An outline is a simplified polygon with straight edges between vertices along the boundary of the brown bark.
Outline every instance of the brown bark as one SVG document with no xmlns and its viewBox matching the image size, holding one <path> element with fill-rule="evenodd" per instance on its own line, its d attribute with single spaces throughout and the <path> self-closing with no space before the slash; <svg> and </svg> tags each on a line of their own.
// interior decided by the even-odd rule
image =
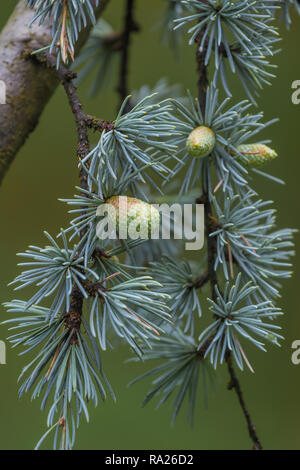
<svg viewBox="0 0 300 470">
<path fill-rule="evenodd" d="M 54 92 L 59 82 L 56 75 L 38 62 L 28 58 L 28 52 L 36 50 L 46 46 L 51 42 L 51 20 L 46 21 L 40 26 L 36 23 L 29 29 L 28 25 L 33 16 L 33 10 L 26 7 L 25 0 L 20 0 L 14 11 L 9 19 L 0 36 L 0 78 L 6 85 L 6 104 L 0 104 L 0 184 L 15 156 L 24 143 L 29 134 L 34 130 L 43 111 L 48 101 Z M 91 24 L 82 33 L 76 46 L 77 52 L 87 39 Z M 96 10 L 96 16 L 100 16 L 109 0 L 102 0 Z"/>
</svg>

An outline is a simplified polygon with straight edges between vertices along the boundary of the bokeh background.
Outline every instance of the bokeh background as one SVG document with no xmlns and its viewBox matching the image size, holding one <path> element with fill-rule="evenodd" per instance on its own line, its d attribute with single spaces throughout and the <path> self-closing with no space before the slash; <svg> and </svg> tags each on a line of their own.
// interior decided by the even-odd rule
<svg viewBox="0 0 300 470">
<path fill-rule="evenodd" d="M 200 398 L 194 430 L 186 424 L 184 412 L 180 414 L 174 427 L 170 428 L 170 410 L 168 406 L 156 411 L 151 403 L 145 409 L 140 406 L 149 384 L 144 382 L 127 389 L 128 381 L 145 370 L 143 364 L 125 364 L 129 354 L 127 347 L 122 348 L 103 354 L 104 368 L 117 394 L 117 405 L 110 400 L 91 411 L 91 423 L 87 424 L 83 421 L 77 436 L 76 449 L 248 449 L 251 445 L 244 420 L 234 392 L 227 391 L 227 369 L 220 367 L 215 392 L 210 393 L 208 409 L 204 407 Z M 75 151 L 76 143 L 73 120 L 63 90 L 59 88 L 47 106 L 38 126 L 19 153 L 0 189 L 1 230 L 0 235 L 0 302 L 14 298 L 15 294 L 7 285 L 18 273 L 16 253 L 24 250 L 28 244 L 44 244 L 43 229 L 54 233 L 67 225 L 68 217 L 65 206 L 56 198 L 72 196 L 77 182 L 77 175 Z M 248 406 L 265 449 L 300 449 L 299 423 L 300 419 L 300 367 L 291 363 L 291 342 L 300 338 L 299 291 L 299 277 L 296 258 L 294 278 L 283 283 L 282 296 L 279 302 L 285 313 L 281 320 L 285 340 L 280 348 L 270 347 L 267 354 L 248 348 L 250 360 L 255 367 L 255 376 L 247 371 L 239 373 Z M 270 87 L 264 89 L 259 100 L 259 106 L 265 113 L 265 120 L 279 116 L 280 122 L 269 128 L 265 137 L 271 139 L 280 156 L 268 170 L 286 181 L 285 187 L 259 178 L 256 187 L 264 199 L 274 200 L 279 213 L 279 227 L 299 227 L 300 218 L 299 179 L 300 164 L 299 159 L 300 106 L 291 103 L 291 82 L 300 78 L 299 42 L 300 34 L 300 18 L 294 16 L 290 32 L 281 24 L 282 50 L 273 60 L 278 64 L 277 76 Z M 130 84 L 133 89 L 145 84 L 153 85 L 161 77 L 167 77 L 170 83 L 180 83 L 195 92 L 195 75 L 194 48 L 182 43 L 179 62 L 169 49 L 161 46 L 160 32 L 153 27 L 160 20 L 164 0 L 137 0 L 136 18 L 143 28 L 141 34 L 134 36 L 131 49 Z M 45 417 L 40 413 L 38 401 L 30 403 L 29 397 L 17 400 L 17 377 L 26 360 L 7 345 L 7 365 L 0 365 L 0 449 L 31 449 L 45 430 Z M 85 83 L 79 90 L 87 112 L 109 119 L 114 117 L 118 101 L 113 85 L 94 99 L 87 99 Z M 124 0 L 112 0 L 104 16 L 118 30 L 123 14 Z M 17 1 L 8 0 L 0 2 L 0 29 L 5 24 Z M 234 80 L 234 95 L 236 100 L 244 97 L 239 86 Z M 0 326 L 0 340 L 7 338 L 7 327 Z M 7 317 L 5 310 L 0 306 L 1 321 Z"/>
</svg>

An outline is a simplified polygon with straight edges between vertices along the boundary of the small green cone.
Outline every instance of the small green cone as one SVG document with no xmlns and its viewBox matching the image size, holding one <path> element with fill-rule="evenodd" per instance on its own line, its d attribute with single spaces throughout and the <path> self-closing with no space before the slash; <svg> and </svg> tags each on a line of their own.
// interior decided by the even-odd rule
<svg viewBox="0 0 300 470">
<path fill-rule="evenodd" d="M 247 144 L 236 147 L 237 149 L 243 156 L 237 154 L 236 159 L 245 167 L 258 167 L 263 165 L 269 161 L 275 159 L 277 156 L 277 152 L 266 145 L 262 144 Z"/>
<path fill-rule="evenodd" d="M 216 138 L 214 132 L 209 128 L 205 126 L 199 126 L 192 131 L 189 135 L 186 142 L 186 146 L 187 150 L 192 157 L 202 158 L 208 156 L 212 151 L 214 147 L 216 142 Z"/>
<path fill-rule="evenodd" d="M 113 196 L 106 201 L 106 204 L 111 204 L 116 209 L 116 225 L 117 233 L 121 232 L 127 233 L 132 222 L 141 231 L 146 226 L 146 231 L 145 235 L 150 238 L 152 230 L 154 232 L 159 229 L 160 221 L 160 213 L 155 207 L 150 204 L 136 198 L 124 196 Z"/>
</svg>

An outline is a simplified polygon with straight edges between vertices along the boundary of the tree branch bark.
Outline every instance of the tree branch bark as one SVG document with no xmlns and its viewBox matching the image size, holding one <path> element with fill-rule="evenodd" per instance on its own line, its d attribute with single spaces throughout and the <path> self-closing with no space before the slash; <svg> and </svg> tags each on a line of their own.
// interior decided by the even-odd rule
<svg viewBox="0 0 300 470">
<path fill-rule="evenodd" d="M 58 78 L 45 67 L 36 61 L 28 59 L 28 52 L 36 50 L 46 46 L 51 43 L 51 19 L 46 21 L 40 26 L 36 23 L 29 29 L 28 25 L 33 16 L 33 10 L 27 7 L 24 0 L 20 0 L 14 11 L 9 19 L 0 36 L 0 79 L 6 84 L 6 104 L 0 105 L 0 185 L 18 150 L 22 147 L 30 133 L 34 130 L 47 103 L 54 92 L 59 82 Z M 81 32 L 76 48 L 77 52 L 86 40 L 92 26 L 90 23 L 87 28 Z M 97 18 L 101 15 L 109 0 L 101 0 L 100 4 L 95 11 Z"/>
</svg>

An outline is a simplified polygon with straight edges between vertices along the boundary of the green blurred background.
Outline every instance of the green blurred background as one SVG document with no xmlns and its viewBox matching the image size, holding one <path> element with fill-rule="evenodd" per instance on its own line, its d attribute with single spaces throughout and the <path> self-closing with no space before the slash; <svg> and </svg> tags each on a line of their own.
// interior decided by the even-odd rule
<svg viewBox="0 0 300 470">
<path fill-rule="evenodd" d="M 244 420 L 234 392 L 227 391 L 228 376 L 225 368 L 220 367 L 215 391 L 210 395 L 208 410 L 199 402 L 194 431 L 186 424 L 184 412 L 180 414 L 174 428 L 170 427 L 170 410 L 168 406 L 154 412 L 153 403 L 143 409 L 140 404 L 150 384 L 144 382 L 128 389 L 126 383 L 144 370 L 143 364 L 124 364 L 129 354 L 126 347 L 103 354 L 104 368 L 117 394 L 117 405 L 109 400 L 95 410 L 91 408 L 91 424 L 82 423 L 77 436 L 76 449 L 248 449 L 251 445 Z M 22 251 L 30 244 L 44 244 L 43 229 L 55 234 L 59 228 L 67 225 L 68 216 L 64 206 L 56 198 L 72 196 L 77 182 L 77 175 L 75 151 L 76 143 L 73 120 L 63 90 L 59 88 L 46 108 L 38 126 L 19 153 L 0 190 L 1 232 L 0 301 L 5 301 L 16 297 L 7 284 L 18 274 L 16 252 Z M 250 360 L 255 367 L 255 376 L 247 371 L 239 373 L 248 406 L 265 449 L 300 449 L 299 423 L 300 419 L 299 389 L 300 385 L 300 366 L 291 364 L 291 342 L 300 338 L 300 319 L 297 292 L 298 279 L 295 259 L 295 274 L 292 280 L 284 281 L 280 305 L 286 314 L 281 320 L 285 340 L 281 348 L 270 347 L 267 355 L 248 347 Z M 277 77 L 270 87 L 264 89 L 259 100 L 259 106 L 265 113 L 265 120 L 278 116 L 281 121 L 270 128 L 264 138 L 271 138 L 280 156 L 268 170 L 287 182 L 284 187 L 260 178 L 256 186 L 263 198 L 274 200 L 279 213 L 279 226 L 299 227 L 300 214 L 299 183 L 299 134 L 300 107 L 291 103 L 291 82 L 300 78 L 299 42 L 300 34 L 300 18 L 294 16 L 290 32 L 281 24 L 282 52 L 273 59 L 278 65 Z M 161 77 L 168 77 L 170 83 L 180 83 L 195 92 L 195 77 L 194 48 L 183 43 L 181 50 L 181 61 L 176 61 L 171 51 L 161 45 L 159 31 L 152 28 L 159 21 L 164 0 L 137 0 L 136 18 L 142 26 L 142 33 L 133 37 L 130 82 L 133 89 L 145 84 L 153 85 Z M 31 402 L 27 396 L 20 401 L 17 397 L 17 377 L 26 359 L 7 346 L 7 365 L 0 365 L 0 449 L 31 449 L 45 430 L 45 415 L 41 414 L 38 402 Z M 86 84 L 79 89 L 87 112 L 108 119 L 114 117 L 118 99 L 113 88 L 106 90 L 95 99 L 86 99 Z M 125 0 L 112 0 L 104 16 L 114 27 L 119 28 Z M 7 0 L 0 3 L 0 29 L 5 24 L 17 1 Z M 233 92 L 236 100 L 244 97 L 235 81 Z M 7 328 L 0 327 L 0 340 L 7 337 Z M 1 306 L 1 320 L 8 316 Z"/>
</svg>

